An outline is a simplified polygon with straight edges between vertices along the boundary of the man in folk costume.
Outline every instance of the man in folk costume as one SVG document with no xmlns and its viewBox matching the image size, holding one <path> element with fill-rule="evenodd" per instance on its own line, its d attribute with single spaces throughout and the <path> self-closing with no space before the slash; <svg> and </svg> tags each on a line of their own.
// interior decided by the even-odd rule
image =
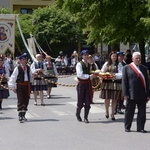
<svg viewBox="0 0 150 150">
<path fill-rule="evenodd" d="M 94 59 L 92 55 L 89 55 L 88 58 L 88 63 L 89 63 L 91 68 L 89 68 L 93 71 L 98 70 L 99 69 L 97 65 L 94 61 Z M 96 87 L 99 83 L 100 81 L 99 77 L 95 77 L 97 78 L 94 78 L 91 80 L 92 86 Z M 94 104 L 93 100 L 94 92 L 92 89 L 92 99 L 91 103 Z M 97 89 L 99 88 L 98 86 Z"/>
<path fill-rule="evenodd" d="M 136 106 L 136 104 L 138 109 L 137 118 L 137 132 L 147 133 L 146 132 L 144 129 L 145 124 L 146 120 L 146 104 L 149 99 L 150 94 L 149 91 L 149 84 L 148 79 L 147 68 L 139 63 L 141 63 L 141 54 L 138 52 L 134 52 L 132 56 L 132 60 L 133 62 L 123 68 L 122 85 L 122 90 L 124 98 L 127 101 L 125 113 L 125 123 L 124 121 L 125 128 L 125 132 L 130 132 L 130 130 L 132 123 Z"/>
<path fill-rule="evenodd" d="M 27 64 L 27 54 L 25 53 L 18 57 L 20 61 L 20 63 L 14 70 L 10 78 L 8 83 L 9 87 L 13 89 L 13 93 L 14 91 L 17 95 L 18 102 L 17 103 L 17 109 L 19 113 L 18 116 L 19 116 L 19 120 L 21 123 L 28 120 L 25 117 L 26 111 L 28 110 L 27 108 L 29 103 L 30 93 L 30 82 L 32 79 L 32 74 L 30 68 Z"/>
<path fill-rule="evenodd" d="M 89 54 L 88 50 L 83 50 L 80 55 L 81 55 L 82 59 L 81 61 L 77 63 L 76 68 L 77 77 L 78 81 L 77 88 L 77 103 L 76 116 L 78 121 L 81 122 L 82 120 L 80 116 L 81 110 L 84 106 L 84 121 L 85 123 L 89 123 L 88 119 L 89 109 L 90 111 L 90 106 L 92 98 L 92 89 L 91 80 L 97 76 L 95 74 L 91 74 L 90 76 L 90 64 L 88 62 L 88 58 Z"/>
<path fill-rule="evenodd" d="M 123 102 L 122 91 L 121 84 L 122 72 L 123 68 L 126 64 L 124 60 L 124 53 L 120 51 L 121 52 L 117 52 L 118 59 L 118 63 L 117 70 L 118 68 L 118 73 L 115 74 L 119 76 L 119 79 L 117 80 L 116 81 L 120 87 L 119 100 L 118 98 L 117 103 L 115 113 L 122 114 L 123 114 L 122 110 L 121 110 L 123 106 L 125 107 L 123 104 L 124 100 Z"/>
</svg>

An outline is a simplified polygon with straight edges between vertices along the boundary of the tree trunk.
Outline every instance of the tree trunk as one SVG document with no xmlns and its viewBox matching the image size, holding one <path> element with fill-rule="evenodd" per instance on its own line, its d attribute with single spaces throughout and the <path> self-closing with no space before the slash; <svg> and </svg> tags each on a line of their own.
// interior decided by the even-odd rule
<svg viewBox="0 0 150 150">
<path fill-rule="evenodd" d="M 144 65 L 146 65 L 145 56 L 145 42 L 146 41 L 142 40 L 141 41 L 139 44 L 139 46 L 141 54 L 141 63 Z"/>
</svg>

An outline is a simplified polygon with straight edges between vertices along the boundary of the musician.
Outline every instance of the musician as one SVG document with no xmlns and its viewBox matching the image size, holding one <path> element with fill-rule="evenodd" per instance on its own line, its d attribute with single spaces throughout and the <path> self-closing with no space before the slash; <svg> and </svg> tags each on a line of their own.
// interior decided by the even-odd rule
<svg viewBox="0 0 150 150">
<path fill-rule="evenodd" d="M 1 85 L 8 87 L 7 81 L 9 77 L 9 71 L 8 66 L 7 68 L 4 64 L 4 61 L 2 56 L 0 56 L 0 109 L 2 109 L 2 102 L 4 98 L 8 98 L 9 97 L 9 93 L 8 89 L 2 87 Z"/>
<path fill-rule="evenodd" d="M 89 55 L 88 60 L 89 63 L 92 71 L 94 71 L 99 69 L 97 65 L 94 61 L 94 57 L 93 59 L 92 55 Z M 100 81 L 100 80 L 97 76 L 96 78 L 94 78 L 91 80 L 92 86 L 95 86 L 93 87 L 97 86 Z M 92 102 L 90 103 L 94 104 L 93 99 L 94 92 L 92 89 Z"/>
<path fill-rule="evenodd" d="M 88 50 L 83 50 L 80 55 L 82 58 L 82 60 L 81 61 L 77 63 L 76 67 L 76 71 L 78 80 L 77 91 L 77 103 L 76 116 L 78 121 L 81 122 L 82 120 L 82 118 L 80 116 L 81 110 L 84 106 L 84 121 L 85 123 L 89 123 L 88 119 L 89 109 L 90 111 L 90 106 L 92 99 L 92 89 L 91 80 L 97 76 L 95 74 L 91 74 L 90 76 L 90 64 L 88 62 L 88 58 L 89 54 Z"/>
<path fill-rule="evenodd" d="M 20 122 L 22 123 L 28 120 L 25 117 L 26 112 L 28 109 L 29 100 L 30 96 L 30 83 L 32 79 L 32 74 L 30 68 L 27 64 L 27 54 L 25 53 L 21 55 L 18 58 L 20 62 L 21 63 L 17 66 L 15 68 L 10 78 L 8 83 L 10 88 L 12 88 L 14 93 L 18 94 L 17 95 L 18 102 L 17 103 L 17 108 L 19 119 Z"/>
<path fill-rule="evenodd" d="M 47 97 L 48 99 L 51 98 L 51 93 L 52 87 L 57 87 L 57 84 L 54 84 L 57 82 L 58 78 L 57 79 L 58 73 L 55 65 L 51 60 L 51 56 L 48 56 L 47 54 L 46 58 L 46 62 L 45 63 L 47 70 L 47 76 L 46 74 L 45 79 L 47 79 L 46 84 L 47 82 Z"/>
<path fill-rule="evenodd" d="M 47 69 L 45 64 L 42 60 L 42 56 L 41 54 L 37 54 L 36 57 L 36 61 L 34 61 L 31 65 L 31 69 L 34 76 L 34 79 L 32 83 L 32 90 L 34 94 L 34 105 L 37 105 L 37 95 L 40 90 L 40 92 L 41 106 L 45 106 L 44 101 L 44 96 L 43 91 L 46 90 L 47 92 L 47 86 L 45 81 L 44 78 L 47 73 Z"/>
<path fill-rule="evenodd" d="M 146 130 L 144 130 L 146 119 L 146 103 L 149 99 L 150 94 L 149 91 L 149 83 L 148 79 L 147 68 L 141 64 L 141 56 L 140 52 L 134 52 L 132 56 L 132 60 L 133 62 L 123 68 L 122 83 L 122 90 L 124 98 L 127 102 L 126 104 L 125 115 L 125 119 L 124 124 L 125 128 L 125 132 L 130 132 L 131 127 L 133 119 L 136 106 L 137 105 L 138 112 L 137 115 L 137 132 L 147 133 L 146 132 Z"/>
</svg>

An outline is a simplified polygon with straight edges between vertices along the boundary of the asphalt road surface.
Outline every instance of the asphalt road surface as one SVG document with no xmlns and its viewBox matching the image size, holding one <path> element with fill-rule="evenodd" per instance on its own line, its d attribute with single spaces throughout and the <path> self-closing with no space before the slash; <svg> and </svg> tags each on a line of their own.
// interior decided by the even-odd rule
<svg viewBox="0 0 150 150">
<path fill-rule="evenodd" d="M 12 92 L 10 92 L 10 98 L 3 100 L 3 109 L 0 115 L 0 150 L 142 150 L 149 150 L 150 148 L 150 101 L 147 105 L 147 120 L 145 128 L 149 133 L 136 133 L 136 112 L 135 114 L 131 130 L 133 132 L 127 133 L 124 130 L 124 115 L 116 115 L 116 121 L 112 121 L 110 118 L 108 119 L 105 118 L 104 104 L 104 100 L 99 99 L 99 95 L 100 91 L 94 93 L 94 104 L 92 104 L 89 116 L 90 123 L 86 124 L 83 122 L 78 122 L 75 117 L 76 103 L 76 87 L 69 87 L 58 85 L 58 87 L 52 89 L 52 95 L 51 99 L 47 99 L 45 92 L 45 102 L 46 106 L 40 106 L 40 99 L 38 99 L 38 104 L 36 107 L 34 104 L 33 93 L 31 96 L 30 103 L 28 108 L 27 117 L 28 121 L 24 123 L 19 123 L 17 114 L 18 115 L 16 107 L 17 102 L 16 95 Z M 76 81 L 74 79 L 75 76 L 64 78 L 59 78 L 58 82 L 64 84 L 76 84 Z M 81 115 L 83 119 L 83 109 Z"/>
</svg>

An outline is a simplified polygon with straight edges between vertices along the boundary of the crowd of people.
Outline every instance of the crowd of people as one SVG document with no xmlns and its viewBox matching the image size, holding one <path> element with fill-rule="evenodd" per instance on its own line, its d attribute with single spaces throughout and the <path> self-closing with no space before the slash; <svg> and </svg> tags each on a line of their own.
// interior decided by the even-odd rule
<svg viewBox="0 0 150 150">
<path fill-rule="evenodd" d="M 130 50 L 127 50 L 125 54 L 119 51 L 112 51 L 108 56 L 107 60 L 100 61 L 100 56 L 96 55 L 90 55 L 88 50 L 82 50 L 79 56 L 75 50 L 73 53 L 71 58 L 71 64 L 75 70 L 77 77 L 78 82 L 77 85 L 77 101 L 76 116 L 78 121 L 82 123 L 82 117 L 80 116 L 82 108 L 84 108 L 84 122 L 89 123 L 88 117 L 92 103 L 94 103 L 93 97 L 94 93 L 92 87 L 93 84 L 97 83 L 97 80 L 101 80 L 100 93 L 100 98 L 104 99 L 105 111 L 105 116 L 108 120 L 109 116 L 113 122 L 116 120 L 115 115 L 116 113 L 123 114 L 122 109 L 125 109 L 125 119 L 124 126 L 126 132 L 130 132 L 131 127 L 136 105 L 138 109 L 137 122 L 137 132 L 145 133 L 147 131 L 144 128 L 146 120 L 146 104 L 149 99 L 150 94 L 149 91 L 149 83 L 147 71 L 147 68 L 141 64 L 141 56 L 140 52 L 134 52 L 132 55 Z M 47 91 L 47 99 L 51 98 L 51 92 L 53 87 L 57 87 L 56 81 L 57 82 L 60 69 L 59 67 L 64 65 L 68 65 L 68 61 L 67 56 L 63 56 L 62 54 L 52 62 L 51 57 L 52 56 L 46 55 L 44 59 L 43 55 L 39 54 L 35 56 L 36 60 L 33 61 L 32 64 L 28 64 L 28 58 L 26 52 L 18 57 L 14 64 L 12 60 L 11 55 L 6 55 L 6 57 L 0 57 L 0 75 L 1 79 L 0 94 L 0 109 L 2 109 L 2 100 L 9 97 L 9 92 L 8 87 L 14 91 L 17 95 L 18 100 L 17 105 L 19 120 L 21 122 L 27 121 L 25 116 L 28 109 L 30 94 L 33 93 L 34 97 L 34 106 L 38 105 L 37 99 L 37 95 L 40 95 L 40 102 L 41 106 L 45 106 L 44 100 L 44 96 L 43 91 Z M 103 78 L 99 77 L 99 73 L 108 73 L 112 75 L 112 78 Z M 111 114 L 109 111 L 110 103 L 111 101 Z M 124 99 L 126 102 L 126 107 L 124 104 Z M 78 60 L 80 56 L 81 60 Z M 98 73 L 95 71 L 99 71 Z"/>
<path fill-rule="evenodd" d="M 91 84 L 92 80 L 96 78 L 100 73 L 102 74 L 109 73 L 113 78 L 103 78 L 102 81 L 100 93 L 100 98 L 104 99 L 105 109 L 105 117 L 108 119 L 110 116 L 112 121 L 115 121 L 115 113 L 118 112 L 122 114 L 121 109 L 123 105 L 123 101 L 126 100 L 125 113 L 125 119 L 124 124 L 125 132 L 130 132 L 135 111 L 136 105 L 138 109 L 137 118 L 137 132 L 145 133 L 148 132 L 144 129 L 146 120 L 146 104 L 150 98 L 149 83 L 148 77 L 147 68 L 141 64 L 141 56 L 140 52 L 134 52 L 132 55 L 130 50 L 127 50 L 125 57 L 123 52 L 118 52 L 114 51 L 109 54 L 108 61 L 105 62 L 102 67 L 97 74 L 96 65 L 95 66 L 95 72 L 90 73 L 91 71 L 92 65 L 89 61 L 89 54 L 88 50 L 83 50 L 80 55 L 81 55 L 82 59 L 81 61 L 77 63 L 76 67 L 76 71 L 78 80 L 77 91 L 77 103 L 76 116 L 78 121 L 81 122 L 83 118 L 80 116 L 82 108 L 84 107 L 84 122 L 89 123 L 88 119 L 88 115 L 90 110 L 93 96 L 92 93 L 92 86 Z M 111 113 L 109 113 L 110 99 L 111 101 Z"/>
<path fill-rule="evenodd" d="M 47 99 L 51 98 L 51 92 L 53 87 L 57 87 L 56 83 L 58 79 L 58 75 L 55 63 L 51 62 L 51 56 L 47 55 L 46 54 L 45 60 L 41 54 L 37 54 L 36 56 L 36 60 L 33 61 L 32 64 L 28 64 L 28 60 L 26 52 L 18 57 L 16 62 L 15 63 L 16 67 L 12 70 L 10 66 L 12 66 L 12 63 L 9 63 L 12 61 L 11 57 L 5 57 L 5 59 L 2 55 L 0 58 L 0 75 L 1 79 L 0 94 L 0 109 L 2 109 L 2 100 L 9 97 L 9 91 L 7 87 L 8 87 L 14 91 L 17 95 L 18 102 L 17 103 L 17 107 L 19 119 L 20 123 L 27 120 L 25 117 L 26 112 L 28 109 L 29 100 L 31 92 L 33 93 L 34 97 L 34 103 L 35 107 L 38 103 L 37 100 L 37 96 L 39 93 L 41 102 L 40 101 L 41 106 L 45 106 L 44 100 L 44 96 L 43 91 L 47 91 Z"/>
</svg>

